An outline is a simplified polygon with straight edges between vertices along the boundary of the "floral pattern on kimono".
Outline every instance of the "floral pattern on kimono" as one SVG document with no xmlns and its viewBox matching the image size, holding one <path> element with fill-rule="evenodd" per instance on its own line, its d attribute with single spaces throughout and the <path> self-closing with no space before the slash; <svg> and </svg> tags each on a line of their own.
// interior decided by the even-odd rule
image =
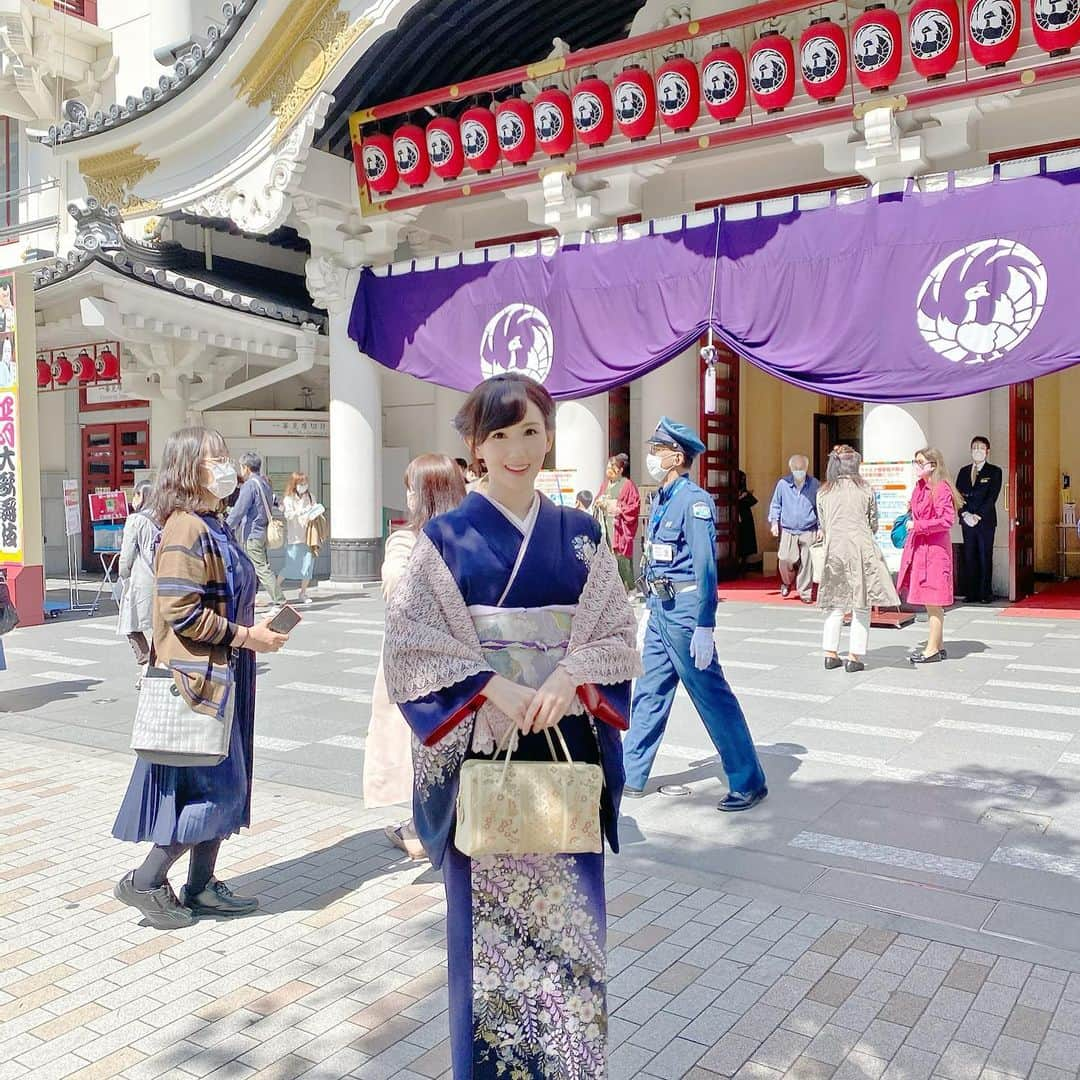
<svg viewBox="0 0 1080 1080">
<path fill-rule="evenodd" d="M 497 1073 L 518 1080 L 542 1076 L 552 1080 L 595 1080 L 606 1074 L 606 1039 L 605 960 L 603 930 L 590 913 L 588 901 L 577 883 L 577 860 L 572 856 L 479 856 L 472 861 L 474 1037 L 483 1063 L 495 1063 Z"/>
</svg>

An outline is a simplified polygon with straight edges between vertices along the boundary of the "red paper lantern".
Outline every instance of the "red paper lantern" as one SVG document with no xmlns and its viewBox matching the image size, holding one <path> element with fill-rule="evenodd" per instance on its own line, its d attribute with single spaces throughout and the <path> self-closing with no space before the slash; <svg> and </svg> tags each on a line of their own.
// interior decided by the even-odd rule
<svg viewBox="0 0 1080 1080">
<path fill-rule="evenodd" d="M 458 177 L 464 168 L 465 162 L 460 130 L 457 121 L 449 117 L 437 117 L 428 124 L 426 130 L 426 138 L 428 154 L 434 172 L 443 180 L 452 180 Z"/>
<path fill-rule="evenodd" d="M 968 42 L 974 62 L 986 68 L 1004 67 L 1012 58 L 1020 42 L 1020 0 L 968 0 Z"/>
<path fill-rule="evenodd" d="M 587 75 L 575 88 L 572 98 L 573 122 L 579 139 L 587 146 L 597 148 L 602 147 L 612 135 L 614 124 L 613 97 L 610 86 L 594 75 Z"/>
<path fill-rule="evenodd" d="M 813 20 L 801 35 L 799 46 L 802 81 L 807 94 L 821 104 L 832 104 L 845 85 L 848 68 L 847 40 L 844 31 L 828 17 Z"/>
<path fill-rule="evenodd" d="M 94 362 L 84 347 L 78 355 L 73 365 L 73 369 L 75 377 L 80 384 L 85 384 L 93 381 L 96 376 L 96 371 Z"/>
<path fill-rule="evenodd" d="M 792 100 L 795 88 L 794 51 L 791 41 L 774 30 L 761 35 L 752 45 L 749 51 L 748 62 L 750 86 L 755 102 L 769 113 L 779 112 Z"/>
<path fill-rule="evenodd" d="M 691 60 L 680 54 L 668 58 L 656 73 L 657 107 L 664 123 L 676 133 L 686 133 L 699 117 L 701 97 L 697 67 Z"/>
<path fill-rule="evenodd" d="M 960 37 L 959 11 L 955 0 L 916 0 L 909 11 L 908 20 L 909 51 L 913 68 L 929 81 L 941 80 L 955 65 L 959 57 Z"/>
<path fill-rule="evenodd" d="M 745 109 L 748 95 L 746 65 L 741 53 L 727 42 L 722 42 L 714 46 L 701 63 L 701 85 L 706 109 L 712 117 L 722 123 L 733 122 Z"/>
<path fill-rule="evenodd" d="M 1080 4 L 1075 0 L 1031 0 L 1032 32 L 1037 44 L 1052 57 L 1067 55 L 1080 41 Z"/>
<path fill-rule="evenodd" d="M 496 124 L 498 141 L 503 156 L 515 166 L 524 165 L 530 160 L 535 150 L 535 133 L 532 106 L 522 98 L 511 98 L 500 103 L 496 111 Z"/>
<path fill-rule="evenodd" d="M 615 119 L 621 132 L 633 142 L 642 141 L 653 131 L 656 121 L 656 98 L 654 85 L 651 76 L 639 65 L 634 64 L 626 68 L 615 77 L 613 91 Z"/>
<path fill-rule="evenodd" d="M 425 132 L 415 124 L 405 124 L 396 130 L 393 137 L 393 151 L 399 177 L 411 188 L 420 188 L 428 181 L 431 170 L 431 165 L 427 150 Z"/>
<path fill-rule="evenodd" d="M 499 156 L 498 136 L 495 118 L 490 109 L 482 106 L 474 106 L 464 113 L 461 120 L 461 136 L 465 159 L 468 165 L 480 174 L 489 174 L 497 163 Z"/>
<path fill-rule="evenodd" d="M 574 130 L 572 119 L 572 106 L 569 96 L 563 91 L 553 86 L 548 86 L 533 101 L 534 128 L 539 146 L 550 157 L 563 157 L 573 144 Z"/>
<path fill-rule="evenodd" d="M 968 0 L 967 16 L 969 45 L 972 58 L 978 63 L 989 69 L 1002 67 L 1016 53 L 1019 43 L 1021 24 L 1018 0 Z"/>
<path fill-rule="evenodd" d="M 899 74 L 902 61 L 901 26 L 898 14 L 881 4 L 874 4 L 866 8 L 852 25 L 852 53 L 857 77 L 864 86 L 873 92 L 884 91 L 894 82 Z"/>
<path fill-rule="evenodd" d="M 54 359 L 52 367 L 52 373 L 53 381 L 58 385 L 65 386 L 70 383 L 74 375 L 74 370 L 73 366 L 64 353 L 59 353 Z"/>
<path fill-rule="evenodd" d="M 98 378 L 108 380 L 118 378 L 120 373 L 120 362 L 118 356 L 112 352 L 108 345 L 98 355 L 95 365 Z"/>
<path fill-rule="evenodd" d="M 52 383 L 52 370 L 49 364 L 42 356 L 37 357 L 37 385 L 39 389 L 46 388 Z"/>
<path fill-rule="evenodd" d="M 394 157 L 392 141 L 389 136 L 381 133 L 375 133 L 364 138 L 360 150 L 364 173 L 370 190 L 377 194 L 389 194 L 397 185 L 399 177 Z"/>
</svg>

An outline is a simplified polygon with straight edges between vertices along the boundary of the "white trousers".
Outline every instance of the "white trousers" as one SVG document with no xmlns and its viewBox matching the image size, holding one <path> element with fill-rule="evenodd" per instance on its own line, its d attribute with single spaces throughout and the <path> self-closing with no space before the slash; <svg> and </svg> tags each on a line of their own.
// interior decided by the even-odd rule
<svg viewBox="0 0 1080 1080">
<path fill-rule="evenodd" d="M 870 628 L 870 609 L 857 609 L 852 611 L 852 619 L 850 629 L 849 654 L 854 656 L 861 657 L 866 655 Z M 845 611 L 839 608 L 827 610 L 823 631 L 823 650 L 828 653 L 838 653 Z"/>
</svg>

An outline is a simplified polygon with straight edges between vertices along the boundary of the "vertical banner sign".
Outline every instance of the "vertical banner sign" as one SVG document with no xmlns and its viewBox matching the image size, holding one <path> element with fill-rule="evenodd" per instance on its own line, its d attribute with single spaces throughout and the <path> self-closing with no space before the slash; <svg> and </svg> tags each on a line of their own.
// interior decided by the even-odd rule
<svg viewBox="0 0 1080 1080">
<path fill-rule="evenodd" d="M 65 515 L 66 535 L 71 536 L 80 535 L 82 530 L 81 511 L 79 500 L 79 481 L 72 479 L 64 479 L 63 484 L 63 498 Z"/>
<path fill-rule="evenodd" d="M 878 527 L 875 540 L 883 554 L 889 570 L 896 574 L 899 570 L 902 551 L 892 544 L 891 532 L 893 522 L 907 512 L 913 488 L 911 462 L 864 462 L 861 468 L 861 475 L 873 489 L 878 509 Z"/>
<path fill-rule="evenodd" d="M 0 277 L 0 564 L 22 564 L 23 558 L 22 515 L 18 448 L 18 369 L 15 340 L 16 320 L 13 276 L 4 275 Z"/>
</svg>

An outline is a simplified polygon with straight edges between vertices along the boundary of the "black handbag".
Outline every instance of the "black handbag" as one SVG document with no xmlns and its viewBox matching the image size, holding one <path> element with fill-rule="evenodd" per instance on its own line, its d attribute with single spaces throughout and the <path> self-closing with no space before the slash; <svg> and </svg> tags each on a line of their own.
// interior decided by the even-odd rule
<svg viewBox="0 0 1080 1080">
<path fill-rule="evenodd" d="M 6 581 L 0 578 L 0 637 L 18 626 L 18 616 L 16 608 L 11 601 Z"/>
</svg>

